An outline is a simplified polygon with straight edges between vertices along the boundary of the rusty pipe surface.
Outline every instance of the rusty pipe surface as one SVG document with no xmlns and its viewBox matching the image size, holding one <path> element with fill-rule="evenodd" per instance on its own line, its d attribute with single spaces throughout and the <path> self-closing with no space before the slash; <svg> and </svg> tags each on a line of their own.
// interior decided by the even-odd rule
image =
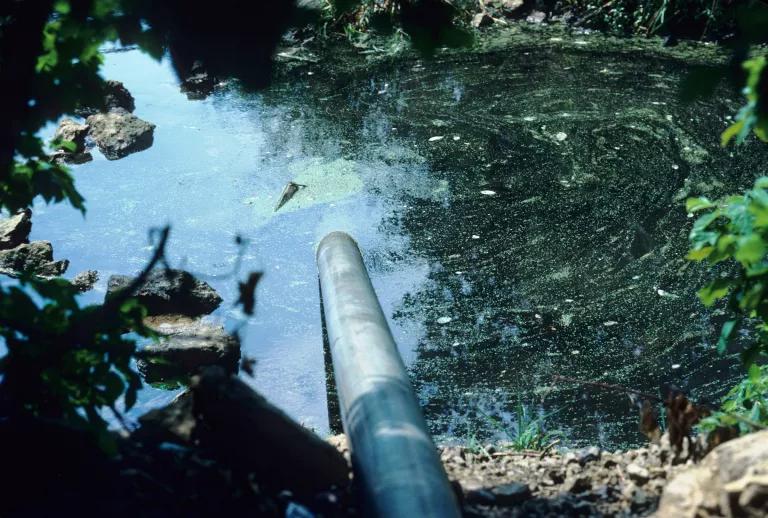
<svg viewBox="0 0 768 518">
<path fill-rule="evenodd" d="M 436 450 L 396 345 L 366 270 L 359 248 L 351 236 L 342 232 L 332 232 L 319 243 L 317 258 L 324 312 L 344 430 L 349 442 L 356 482 L 363 493 L 366 514 L 383 517 L 460 517 L 456 498 Z"/>
</svg>

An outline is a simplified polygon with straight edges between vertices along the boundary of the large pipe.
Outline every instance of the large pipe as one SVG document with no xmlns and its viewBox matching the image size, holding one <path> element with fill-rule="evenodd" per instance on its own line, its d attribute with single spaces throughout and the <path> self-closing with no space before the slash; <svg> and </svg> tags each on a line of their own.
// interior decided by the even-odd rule
<svg viewBox="0 0 768 518">
<path fill-rule="evenodd" d="M 325 317 L 344 429 L 349 442 L 356 482 L 363 491 L 366 515 L 384 517 L 460 517 L 456 498 L 439 458 L 395 343 L 369 278 L 357 245 L 347 233 L 333 231 L 319 243 L 317 258 Z"/>
</svg>

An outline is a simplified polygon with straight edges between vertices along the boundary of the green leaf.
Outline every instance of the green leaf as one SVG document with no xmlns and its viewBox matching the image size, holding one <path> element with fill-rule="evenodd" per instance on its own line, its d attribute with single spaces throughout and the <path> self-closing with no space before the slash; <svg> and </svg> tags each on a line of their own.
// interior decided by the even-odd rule
<svg viewBox="0 0 768 518">
<path fill-rule="evenodd" d="M 726 130 L 722 132 L 721 137 L 721 146 L 726 147 L 731 140 L 742 132 L 744 128 L 745 122 L 744 120 L 738 120 L 730 125 Z"/>
<path fill-rule="evenodd" d="M 717 350 L 720 355 L 724 354 L 726 350 L 728 344 L 737 328 L 738 320 L 733 319 L 724 323 L 723 327 L 722 327 L 720 336 L 717 343 Z"/>
<path fill-rule="evenodd" d="M 688 198 L 686 201 L 686 212 L 693 213 L 702 210 L 711 208 L 715 206 L 710 200 L 704 197 L 694 198 Z"/>
<path fill-rule="evenodd" d="M 714 304 L 719 299 L 727 295 L 732 285 L 732 281 L 729 279 L 716 279 L 706 285 L 698 291 L 698 295 L 703 304 L 708 307 Z"/>
<path fill-rule="evenodd" d="M 734 257 L 745 266 L 749 266 L 762 260 L 766 253 L 766 245 L 761 236 L 757 234 L 752 234 L 739 239 Z"/>
<path fill-rule="evenodd" d="M 714 247 L 710 246 L 705 246 L 705 247 L 698 249 L 691 250 L 686 256 L 688 260 L 696 261 L 700 261 L 708 257 L 714 251 Z"/>
</svg>

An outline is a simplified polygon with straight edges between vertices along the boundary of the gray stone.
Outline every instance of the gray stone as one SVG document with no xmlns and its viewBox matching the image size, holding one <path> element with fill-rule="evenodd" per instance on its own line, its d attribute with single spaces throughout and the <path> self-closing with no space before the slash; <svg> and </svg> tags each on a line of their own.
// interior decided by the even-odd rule
<svg viewBox="0 0 768 518">
<path fill-rule="evenodd" d="M 577 475 L 567 477 L 562 487 L 563 491 L 575 494 L 590 490 L 592 486 L 592 482 L 588 476 Z"/>
<path fill-rule="evenodd" d="M 71 281 L 72 285 L 76 287 L 79 292 L 86 292 L 92 289 L 94 285 L 99 279 L 99 275 L 97 271 L 93 270 L 87 270 L 77 274 Z"/>
<path fill-rule="evenodd" d="M 149 274 L 145 284 L 136 291 L 135 296 L 147 309 L 149 315 L 176 315 L 199 316 L 211 313 L 221 304 L 222 300 L 213 288 L 205 282 L 197 279 L 188 272 L 180 270 L 155 270 Z M 112 275 L 108 281 L 106 296 L 107 300 L 132 283 L 133 277 L 122 275 Z"/>
<path fill-rule="evenodd" d="M 53 261 L 52 243 L 45 241 L 36 241 L 26 244 L 21 244 L 14 248 L 0 251 L 0 272 L 9 275 L 14 276 L 23 272 L 45 277 L 59 276 L 65 272 L 69 264 L 68 260 Z"/>
<path fill-rule="evenodd" d="M 530 23 L 543 23 L 546 18 L 546 14 L 541 11 L 534 10 L 526 17 L 526 21 Z"/>
<path fill-rule="evenodd" d="M 8 218 L 0 219 L 0 250 L 10 249 L 27 242 L 32 225 L 31 220 L 31 212 L 28 208 Z"/>
<path fill-rule="evenodd" d="M 493 19 L 488 13 L 484 12 L 480 12 L 475 15 L 472 19 L 471 23 L 473 27 L 478 28 L 489 26 L 493 23 Z"/>
<path fill-rule="evenodd" d="M 94 159 L 90 152 L 71 153 L 65 150 L 55 150 L 49 157 L 50 162 L 57 164 L 74 164 L 76 165 L 89 162 Z"/>
<path fill-rule="evenodd" d="M 600 459 L 601 455 L 601 450 L 597 447 L 594 446 L 590 447 L 584 448 L 575 452 L 576 458 L 580 465 L 584 465 L 590 462 L 596 461 Z"/>
<path fill-rule="evenodd" d="M 107 113 L 99 113 L 88 117 L 87 122 L 90 128 L 89 134 L 105 157 L 110 160 L 120 159 L 132 153 L 148 149 L 153 143 L 153 134 L 155 125 L 141 119 L 121 108 L 117 108 Z"/>
<path fill-rule="evenodd" d="M 60 140 L 73 142 L 77 148 L 73 151 L 69 151 L 64 149 L 57 149 L 50 157 L 50 161 L 54 163 L 61 163 L 80 164 L 92 160 L 92 155 L 86 151 L 86 145 L 85 141 L 89 130 L 89 126 L 85 124 L 80 124 L 73 120 L 65 118 L 61 120 L 57 129 L 54 135 L 54 140 Z"/>
<path fill-rule="evenodd" d="M 635 463 L 630 463 L 626 468 L 626 472 L 630 479 L 639 485 L 645 484 L 650 478 L 650 472 L 645 468 Z"/>
<path fill-rule="evenodd" d="M 494 487 L 491 491 L 500 505 L 512 505 L 521 503 L 531 498 L 532 494 L 528 484 L 514 482 Z"/>
<path fill-rule="evenodd" d="M 227 333 L 222 326 L 215 326 L 197 321 L 193 322 L 175 322 L 177 323 L 157 326 L 155 330 L 164 335 L 158 343 L 146 346 L 140 353 L 138 367 L 148 382 L 168 381 L 193 374 L 205 366 L 217 365 L 232 373 L 236 372 L 240 356 L 240 343 L 238 338 Z"/>
<path fill-rule="evenodd" d="M 66 118 L 61 120 L 57 129 L 54 135 L 55 140 L 69 141 L 74 143 L 77 146 L 74 152 L 81 152 L 85 150 L 85 142 L 89 129 L 88 125 L 78 123 L 71 119 Z"/>
</svg>

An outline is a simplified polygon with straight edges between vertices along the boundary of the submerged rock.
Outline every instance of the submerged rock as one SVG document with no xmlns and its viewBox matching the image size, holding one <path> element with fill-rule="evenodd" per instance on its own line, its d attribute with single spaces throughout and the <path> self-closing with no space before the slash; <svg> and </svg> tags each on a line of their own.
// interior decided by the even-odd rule
<svg viewBox="0 0 768 518">
<path fill-rule="evenodd" d="M 175 442 L 184 445 L 194 445 L 239 472 L 252 473 L 255 479 L 266 485 L 281 488 L 289 487 L 298 492 L 310 492 L 348 484 L 348 466 L 342 455 L 332 446 L 297 423 L 235 376 L 227 374 L 223 369 L 214 367 L 193 378 L 189 392 L 163 408 L 151 411 L 139 419 L 141 427 L 136 433 L 137 439 Z"/>
<path fill-rule="evenodd" d="M 79 292 L 86 292 L 92 289 L 94 285 L 99 279 L 99 273 L 94 270 L 87 270 L 77 274 L 71 281 L 72 285 L 76 287 Z"/>
<path fill-rule="evenodd" d="M 215 85 L 215 78 L 207 72 L 201 62 L 197 61 L 192 65 L 190 73 L 181 83 L 180 89 L 182 93 L 186 93 L 188 100 L 200 100 L 204 99 L 212 93 Z"/>
<path fill-rule="evenodd" d="M 138 364 L 139 369 L 149 383 L 173 380 L 194 374 L 204 367 L 215 365 L 222 367 L 226 372 L 236 373 L 240 357 L 240 343 L 238 337 L 227 333 L 223 327 L 188 319 L 178 319 L 174 322 L 152 326 L 155 330 L 163 335 L 159 343 L 149 345 L 141 351 L 141 358 Z"/>
<path fill-rule="evenodd" d="M 107 113 L 100 113 L 89 116 L 86 123 L 90 126 L 89 134 L 106 158 L 110 160 L 120 159 L 130 154 L 147 149 L 153 144 L 153 134 L 155 125 L 141 119 L 121 108 L 117 108 Z"/>
<path fill-rule="evenodd" d="M 68 260 L 53 261 L 53 251 L 51 243 L 46 241 L 32 241 L 34 242 L 21 244 L 14 248 L 0 251 L 0 272 L 13 276 L 23 272 L 45 277 L 52 277 L 62 275 L 66 270 L 69 264 Z"/>
<path fill-rule="evenodd" d="M 31 210 L 25 209 L 8 218 L 0 219 L 0 250 L 10 249 L 28 241 L 28 237 L 32 227 L 31 216 Z"/>
<path fill-rule="evenodd" d="M 136 291 L 135 296 L 147 309 L 149 315 L 174 315 L 199 316 L 211 313 L 221 304 L 222 299 L 212 287 L 205 282 L 197 279 L 191 274 L 182 270 L 154 270 L 149 275 L 143 286 Z M 113 297 L 132 282 L 133 277 L 124 275 L 113 275 L 108 280 L 106 299 Z"/>
</svg>

